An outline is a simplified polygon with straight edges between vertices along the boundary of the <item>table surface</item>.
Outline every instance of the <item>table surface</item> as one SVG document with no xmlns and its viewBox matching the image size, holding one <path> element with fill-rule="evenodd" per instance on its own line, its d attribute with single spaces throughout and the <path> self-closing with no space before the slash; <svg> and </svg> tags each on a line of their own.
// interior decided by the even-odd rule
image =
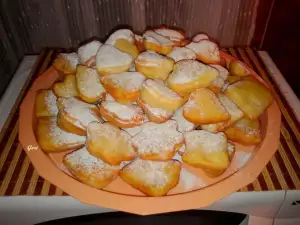
<svg viewBox="0 0 300 225">
<path fill-rule="evenodd" d="M 67 194 L 57 187 L 42 178 L 34 168 L 18 140 L 18 134 L 19 106 L 35 78 L 50 66 L 58 51 L 50 49 L 45 49 L 40 56 L 25 83 L 10 113 L 8 118 L 1 131 L 0 136 L 0 196 L 16 196 L 20 195 L 35 196 L 63 196 Z M 299 155 L 300 143 L 300 125 L 289 105 L 279 90 L 277 85 L 259 57 L 256 50 L 248 48 L 230 48 L 223 50 L 251 66 L 269 85 L 282 112 L 282 124 L 280 134 L 280 144 L 278 150 L 258 177 L 254 182 L 239 190 L 240 192 L 259 191 L 290 190 L 300 190 L 300 159 Z"/>
</svg>

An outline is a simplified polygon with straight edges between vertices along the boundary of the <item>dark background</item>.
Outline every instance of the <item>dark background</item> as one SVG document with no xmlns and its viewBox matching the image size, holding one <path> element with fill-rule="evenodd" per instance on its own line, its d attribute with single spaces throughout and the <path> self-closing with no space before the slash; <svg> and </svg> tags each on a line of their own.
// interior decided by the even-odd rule
<svg viewBox="0 0 300 225">
<path fill-rule="evenodd" d="M 298 71 L 298 66 L 300 59 L 298 52 L 300 48 L 300 31 L 299 27 L 300 19 L 300 0 L 294 0 L 285 1 L 279 0 L 164 0 L 38 0 L 0 0 L 0 98 L 24 54 L 37 54 L 45 47 L 72 48 L 92 37 L 96 36 L 105 39 L 113 30 L 126 25 L 139 34 L 147 28 L 164 24 L 185 29 L 189 38 L 200 31 L 204 31 L 217 40 L 222 47 L 233 46 L 252 46 L 268 51 L 296 93 L 300 96 L 300 85 Z"/>
</svg>

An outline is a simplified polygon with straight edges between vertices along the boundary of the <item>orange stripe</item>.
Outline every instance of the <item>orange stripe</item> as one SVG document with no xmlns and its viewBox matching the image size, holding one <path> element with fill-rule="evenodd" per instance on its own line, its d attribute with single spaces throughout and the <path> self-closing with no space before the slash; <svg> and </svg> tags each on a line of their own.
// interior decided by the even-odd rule
<svg viewBox="0 0 300 225">
<path fill-rule="evenodd" d="M 275 97 L 276 101 L 278 104 L 281 111 L 288 122 L 290 126 L 295 134 L 298 140 L 300 141 L 300 132 L 291 118 L 289 114 L 285 108 L 284 105 L 276 91 L 272 85 L 267 75 L 253 53 L 251 49 L 247 48 L 246 49 L 246 50 L 249 56 L 253 61 L 256 67 L 260 72 L 261 77 L 262 76 L 269 86 L 269 87 L 272 92 L 274 97 Z"/>
</svg>

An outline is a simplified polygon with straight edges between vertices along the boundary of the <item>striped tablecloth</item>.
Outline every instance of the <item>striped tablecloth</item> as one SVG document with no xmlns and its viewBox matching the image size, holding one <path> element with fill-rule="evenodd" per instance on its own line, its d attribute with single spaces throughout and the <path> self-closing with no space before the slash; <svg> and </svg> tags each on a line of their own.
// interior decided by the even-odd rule
<svg viewBox="0 0 300 225">
<path fill-rule="evenodd" d="M 35 78 L 50 66 L 57 53 L 56 50 L 46 49 L 41 54 L 18 97 L 5 124 L 0 133 L 0 196 L 15 196 L 19 195 L 36 196 L 50 196 L 54 195 L 59 196 L 67 195 L 62 190 L 43 179 L 33 167 L 21 146 L 18 140 L 18 130 L 19 106 Z M 246 192 L 249 191 L 260 191 L 291 190 L 300 189 L 300 167 L 300 158 L 299 154 L 300 148 L 300 125 L 285 99 L 281 94 L 276 84 L 272 79 L 257 53 L 255 50 L 248 48 L 231 48 L 222 50 L 245 62 L 249 65 L 269 84 L 282 113 L 282 122 L 280 140 L 280 145 L 278 150 L 264 169 L 255 181 L 238 191 Z"/>
</svg>

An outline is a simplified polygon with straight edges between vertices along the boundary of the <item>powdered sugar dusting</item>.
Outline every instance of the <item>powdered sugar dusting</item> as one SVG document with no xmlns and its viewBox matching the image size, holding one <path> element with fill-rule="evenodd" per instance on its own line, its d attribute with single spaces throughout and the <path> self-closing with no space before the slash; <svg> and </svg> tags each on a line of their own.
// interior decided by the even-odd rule
<svg viewBox="0 0 300 225">
<path fill-rule="evenodd" d="M 121 39 L 125 39 L 129 41 L 131 43 L 135 42 L 134 41 L 134 35 L 132 31 L 128 29 L 120 29 L 116 31 L 112 34 L 110 36 L 105 43 L 106 44 L 114 45 L 117 40 Z"/>
<path fill-rule="evenodd" d="M 96 122 L 100 122 L 100 119 L 93 110 L 98 111 L 98 108 L 94 105 L 89 104 L 78 100 L 68 101 L 67 103 L 62 110 L 62 111 L 66 112 L 69 116 L 77 121 L 76 124 L 78 126 L 84 129 L 86 128 L 89 123 L 96 121 Z M 70 102 L 72 102 L 75 104 L 70 104 Z"/>
<path fill-rule="evenodd" d="M 71 164 L 74 168 L 74 169 L 78 168 L 85 173 L 101 173 L 101 170 L 106 169 L 118 170 L 121 169 L 124 164 L 119 166 L 114 166 L 107 164 L 102 160 L 91 155 L 89 153 L 85 147 L 82 148 L 69 154 L 65 156 L 65 160 Z"/>
<path fill-rule="evenodd" d="M 169 111 L 162 108 L 156 108 L 152 107 L 149 105 L 145 103 L 144 102 L 144 106 L 149 112 L 157 117 L 165 119 L 163 118 L 170 118 L 172 116 L 173 112 L 169 112 Z"/>
<path fill-rule="evenodd" d="M 86 139 L 86 137 L 85 136 L 81 136 L 71 133 L 65 131 L 58 127 L 56 117 L 49 118 L 50 121 L 49 132 L 48 134 L 55 145 L 58 146 L 66 144 L 84 144 Z"/>
<path fill-rule="evenodd" d="M 57 115 L 58 111 L 57 105 L 56 102 L 57 98 L 54 94 L 52 90 L 48 90 L 46 93 L 45 98 L 45 104 L 47 108 L 47 109 L 51 115 Z"/>
<path fill-rule="evenodd" d="M 143 34 L 143 38 L 147 41 L 156 43 L 162 45 L 173 45 L 173 43 L 170 39 L 155 32 L 151 31 L 147 31 Z"/>
<path fill-rule="evenodd" d="M 192 40 L 194 42 L 198 42 L 202 40 L 208 40 L 209 39 L 208 35 L 204 34 L 205 33 L 201 33 L 196 35 L 195 35 Z"/>
<path fill-rule="evenodd" d="M 102 44 L 101 42 L 94 40 L 78 48 L 78 53 L 80 61 L 83 64 L 87 62 L 91 57 L 96 56 L 96 54 L 98 50 Z"/>
<path fill-rule="evenodd" d="M 229 71 L 223 67 L 219 65 L 215 64 L 210 64 L 209 66 L 213 67 L 219 71 L 219 76 L 221 76 L 224 80 L 228 80 L 227 79 L 229 75 Z"/>
<path fill-rule="evenodd" d="M 252 155 L 252 153 L 245 152 L 241 152 L 239 151 L 235 153 L 234 157 L 237 163 L 236 164 L 238 169 L 239 169 L 246 165 L 246 164 L 249 160 Z"/>
<path fill-rule="evenodd" d="M 215 70 L 215 69 L 211 67 L 197 61 L 193 60 L 181 60 L 176 63 L 173 70 L 174 70 L 170 75 L 168 79 L 169 81 L 173 83 L 182 84 L 194 81 L 202 77 L 204 73 L 210 70 Z M 212 77 L 212 81 L 214 78 L 216 77 Z M 217 78 L 217 74 L 216 72 L 216 76 Z"/>
<path fill-rule="evenodd" d="M 143 117 L 143 112 L 138 106 L 134 105 L 124 105 L 114 101 L 106 101 L 101 104 L 105 109 L 111 113 L 115 114 L 118 118 L 125 120 L 133 120 L 138 117 Z"/>
<path fill-rule="evenodd" d="M 145 81 L 142 87 L 143 88 L 151 90 L 157 92 L 161 95 L 174 100 L 182 100 L 181 97 L 174 92 L 170 89 L 164 85 L 165 84 L 158 81 L 156 81 L 149 79 Z"/>
<path fill-rule="evenodd" d="M 185 117 L 183 115 L 183 108 L 179 108 L 175 113 L 172 118 L 173 119 L 177 121 L 178 127 L 178 131 L 183 132 L 185 132 L 193 130 L 196 128 L 196 124 L 194 124 L 185 119 Z"/>
<path fill-rule="evenodd" d="M 206 184 L 201 178 L 190 172 L 184 168 L 182 168 L 180 175 L 179 185 L 182 189 L 183 192 L 186 192 L 198 189 L 207 186 L 207 182 Z"/>
<path fill-rule="evenodd" d="M 186 149 L 189 151 L 197 150 L 197 149 L 201 148 L 202 151 L 207 152 L 214 152 L 218 151 L 227 150 L 227 139 L 225 134 L 221 132 L 215 134 L 207 131 L 201 130 L 196 130 L 184 133 L 185 141 L 186 145 Z"/>
<path fill-rule="evenodd" d="M 196 59 L 196 55 L 194 51 L 190 49 L 183 47 L 174 47 L 172 52 L 167 55 L 171 58 L 176 62 L 177 62 L 184 59 L 189 59 L 193 60 Z"/>
<path fill-rule="evenodd" d="M 142 131 L 132 138 L 133 145 L 137 148 L 139 154 L 163 153 L 170 152 L 174 151 L 174 145 L 184 142 L 183 135 L 172 127 L 170 127 L 170 123 L 176 122 L 175 121 L 171 122 L 167 121 L 167 122 L 159 124 L 151 122 L 145 123 L 142 128 Z"/>
<path fill-rule="evenodd" d="M 60 56 L 69 62 L 73 70 L 74 69 L 75 71 L 77 64 L 79 64 L 79 57 L 77 53 L 73 52 L 74 53 L 60 53 Z"/>
<path fill-rule="evenodd" d="M 184 39 L 184 38 L 183 34 L 178 31 L 170 29 L 162 28 L 158 28 L 160 29 L 155 29 L 155 31 L 156 33 L 169 38 L 173 41 L 179 41 L 183 39 Z"/>
<path fill-rule="evenodd" d="M 100 98 L 105 91 L 105 90 L 100 80 L 100 77 L 95 69 L 89 68 L 82 74 L 76 74 L 77 82 L 80 92 L 84 93 L 82 94 L 84 95 L 91 98 L 98 97 Z"/>
<path fill-rule="evenodd" d="M 167 58 L 165 58 L 165 57 L 155 52 L 151 51 L 145 51 L 141 53 L 140 53 L 135 61 L 139 63 L 141 60 L 146 61 L 148 62 L 146 63 L 153 63 L 151 64 L 155 63 L 156 65 L 160 63 Z"/>
<path fill-rule="evenodd" d="M 108 75 L 102 78 L 103 83 L 106 83 L 109 79 L 113 83 L 115 87 L 122 88 L 126 91 L 135 91 L 139 90 L 141 86 L 145 80 L 146 79 L 143 74 L 142 74 L 138 72 L 123 72 L 125 73 L 118 74 L 114 74 Z"/>
<path fill-rule="evenodd" d="M 120 66 L 128 66 L 132 63 L 133 59 L 131 55 L 127 53 L 123 52 L 119 50 L 113 46 L 112 45 L 104 44 L 99 49 L 96 56 L 96 67 L 99 68 L 115 67 Z"/>
<path fill-rule="evenodd" d="M 142 180 L 144 184 L 159 187 L 164 186 L 170 182 L 171 176 L 167 176 L 169 175 L 165 172 L 165 168 L 170 164 L 175 162 L 171 161 L 165 162 L 156 161 L 144 160 L 140 159 L 136 159 L 126 167 L 125 166 L 124 170 L 132 171 L 132 173 L 138 178 L 136 179 Z"/>
<path fill-rule="evenodd" d="M 196 54 L 201 55 L 207 55 L 211 60 L 218 61 L 220 60 L 220 56 L 219 49 L 217 44 L 208 40 L 202 40 L 198 42 L 192 42 L 185 46 L 185 47 L 190 49 L 194 51 Z"/>
</svg>

